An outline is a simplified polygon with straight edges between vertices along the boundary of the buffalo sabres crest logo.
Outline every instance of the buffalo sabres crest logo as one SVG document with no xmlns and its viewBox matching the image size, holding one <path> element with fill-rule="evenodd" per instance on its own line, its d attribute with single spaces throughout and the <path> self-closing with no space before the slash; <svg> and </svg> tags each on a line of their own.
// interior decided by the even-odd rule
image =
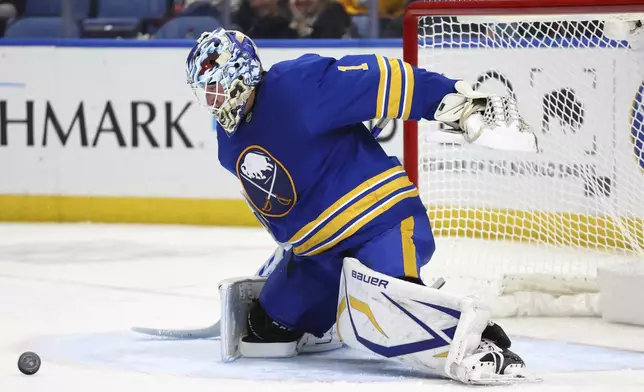
<svg viewBox="0 0 644 392">
<path fill-rule="evenodd" d="M 284 166 L 260 146 L 250 146 L 241 153 L 238 159 L 236 167 L 238 176 L 247 195 L 254 208 L 262 214 L 269 217 L 282 217 L 289 213 L 295 204 L 297 198 L 294 184 L 292 178 Z"/>
</svg>

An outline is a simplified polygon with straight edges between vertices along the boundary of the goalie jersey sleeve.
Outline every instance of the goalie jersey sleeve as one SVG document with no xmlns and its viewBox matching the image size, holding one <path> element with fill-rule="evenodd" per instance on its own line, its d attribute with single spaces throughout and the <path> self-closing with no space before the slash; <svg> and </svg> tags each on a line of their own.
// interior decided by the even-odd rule
<svg viewBox="0 0 644 392">
<path fill-rule="evenodd" d="M 310 128 L 320 131 L 324 131 L 378 118 L 387 118 L 407 120 L 434 119 L 434 114 L 442 98 L 447 94 L 455 92 L 454 86 L 456 81 L 437 73 L 417 68 L 401 60 L 377 55 L 353 55 L 343 57 L 337 60 L 316 55 L 308 55 L 299 60 L 307 64 L 301 85 L 297 86 L 297 91 L 305 95 L 302 99 L 306 104 L 307 117 L 310 121 Z"/>
</svg>

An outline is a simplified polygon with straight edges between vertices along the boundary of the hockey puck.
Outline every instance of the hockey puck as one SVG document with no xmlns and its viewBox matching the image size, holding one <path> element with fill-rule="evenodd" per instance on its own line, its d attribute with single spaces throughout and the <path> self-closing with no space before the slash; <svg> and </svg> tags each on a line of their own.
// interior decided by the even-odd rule
<svg viewBox="0 0 644 392">
<path fill-rule="evenodd" d="M 36 353 L 32 352 L 26 352 L 21 354 L 18 361 L 18 367 L 21 372 L 26 375 L 32 375 L 36 373 L 39 369 L 41 364 L 41 359 Z"/>
</svg>

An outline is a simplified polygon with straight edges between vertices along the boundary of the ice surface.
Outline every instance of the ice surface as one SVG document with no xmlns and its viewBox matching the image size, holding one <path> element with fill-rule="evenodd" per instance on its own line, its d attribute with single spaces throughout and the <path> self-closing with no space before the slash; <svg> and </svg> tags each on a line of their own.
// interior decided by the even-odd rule
<svg viewBox="0 0 644 392">
<path fill-rule="evenodd" d="M 325 354 L 271 361 L 243 359 L 232 364 L 221 364 L 218 359 L 218 340 L 176 341 L 142 336 L 128 330 L 134 325 L 173 328 L 200 327 L 212 324 L 218 317 L 217 282 L 226 277 L 250 275 L 274 249 L 272 239 L 260 229 L 238 229 L 176 226 L 16 224 L 0 224 L 0 392 L 47 391 L 234 391 L 392 391 L 463 390 L 472 388 L 408 370 L 398 364 L 381 361 L 347 348 Z M 601 319 L 508 319 L 501 323 L 514 339 L 514 347 L 544 380 L 543 384 L 510 386 L 511 391 L 575 390 L 582 391 L 643 391 L 644 385 L 644 328 L 604 323 Z M 39 373 L 29 377 L 18 372 L 16 362 L 20 353 L 28 350 L 38 351 L 44 361 Z"/>
</svg>

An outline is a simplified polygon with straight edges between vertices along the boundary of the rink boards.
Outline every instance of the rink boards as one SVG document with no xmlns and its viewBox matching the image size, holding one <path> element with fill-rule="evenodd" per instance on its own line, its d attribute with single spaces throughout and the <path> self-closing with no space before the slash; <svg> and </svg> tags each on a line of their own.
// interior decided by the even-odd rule
<svg viewBox="0 0 644 392">
<path fill-rule="evenodd" d="M 84 40 L 55 42 L 27 42 L 28 46 L 18 45 L 1 46 L 0 81 L 0 166 L 6 169 L 0 172 L 0 220 L 17 221 L 163 222 L 168 223 L 255 225 L 256 221 L 240 197 L 238 180 L 219 166 L 213 119 L 194 102 L 192 93 L 185 84 L 185 57 L 191 45 L 190 41 L 169 42 L 129 42 Z M 266 66 L 310 52 L 333 56 L 370 52 L 396 57 L 402 56 L 400 41 L 383 41 L 343 43 L 323 40 L 313 49 L 291 41 L 269 41 L 262 45 L 261 56 Z M 391 155 L 402 155 L 402 124 L 392 124 L 382 133 L 383 145 Z M 47 58 L 47 67 L 42 66 L 42 58 Z"/>
<path fill-rule="evenodd" d="M 0 81 L 0 166 L 6 169 L 0 172 L 0 220 L 21 221 L 163 222 L 168 223 L 255 225 L 255 220 L 240 197 L 238 180 L 219 166 L 213 119 L 194 102 L 184 80 L 184 62 L 190 42 L 137 41 L 131 42 L 85 40 L 21 44 L 1 46 Z M 278 41 L 260 42 L 260 54 L 267 66 L 309 52 L 336 57 L 359 53 L 374 53 L 399 58 L 402 54 L 400 41 L 334 41 L 320 40 L 313 45 L 310 41 Z M 391 124 L 381 135 L 381 142 L 388 154 L 402 157 L 402 123 Z M 534 64 L 527 60 L 516 65 L 516 73 L 509 76 L 516 84 Z M 619 82 L 636 97 L 639 85 L 629 78 L 621 78 Z M 628 114 L 634 102 L 629 98 L 620 112 Z M 556 200 L 552 200 L 553 205 L 539 206 L 545 210 L 557 210 Z M 603 70 L 597 69 L 597 77 L 601 80 Z M 504 203 L 490 207 L 507 208 Z"/>
</svg>

